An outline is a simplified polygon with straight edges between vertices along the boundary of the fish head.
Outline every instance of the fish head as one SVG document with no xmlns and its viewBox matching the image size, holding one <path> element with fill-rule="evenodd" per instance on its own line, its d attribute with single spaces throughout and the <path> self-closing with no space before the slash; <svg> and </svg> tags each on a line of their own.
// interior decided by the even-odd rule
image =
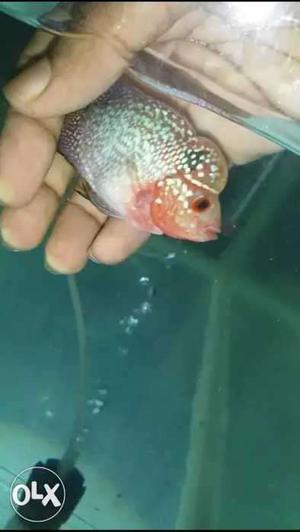
<svg viewBox="0 0 300 532">
<path fill-rule="evenodd" d="M 162 187 L 158 182 L 155 197 L 152 203 L 150 209 L 153 224 L 157 227 L 166 235 L 174 238 L 200 242 L 216 240 L 221 227 L 221 209 L 218 195 L 204 187 L 193 185 L 182 176 L 170 176 L 164 181 Z"/>
<path fill-rule="evenodd" d="M 199 242 L 204 242 L 217 239 L 217 235 L 221 230 L 221 210 L 219 195 L 225 186 L 227 181 L 228 168 L 225 158 L 217 146 L 210 139 L 194 137 L 190 138 L 181 145 L 172 148 L 166 155 L 172 158 L 171 171 L 157 180 L 148 182 L 139 181 L 137 185 L 136 179 L 131 179 L 134 184 L 132 199 L 128 205 L 127 216 L 139 229 L 156 234 L 163 234 L 174 238 Z"/>
<path fill-rule="evenodd" d="M 228 174 L 227 163 L 219 148 L 209 139 L 198 137 L 193 137 L 180 147 L 175 156 L 178 162 L 175 168 L 175 173 L 156 183 L 154 194 L 155 198 L 151 205 L 151 215 L 153 223 L 165 234 L 175 238 L 201 242 L 215 240 L 221 229 L 221 210 L 219 198 L 219 194 L 226 185 Z"/>
</svg>

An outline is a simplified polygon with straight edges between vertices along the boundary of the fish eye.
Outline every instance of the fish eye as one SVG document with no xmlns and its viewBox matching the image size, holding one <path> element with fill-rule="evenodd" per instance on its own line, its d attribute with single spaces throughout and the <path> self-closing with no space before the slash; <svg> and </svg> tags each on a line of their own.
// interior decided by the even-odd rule
<svg viewBox="0 0 300 532">
<path fill-rule="evenodd" d="M 197 212 L 203 212 L 207 210 L 210 206 L 210 202 L 207 198 L 203 197 L 201 198 L 199 198 L 193 201 L 192 205 L 192 209 Z"/>
</svg>

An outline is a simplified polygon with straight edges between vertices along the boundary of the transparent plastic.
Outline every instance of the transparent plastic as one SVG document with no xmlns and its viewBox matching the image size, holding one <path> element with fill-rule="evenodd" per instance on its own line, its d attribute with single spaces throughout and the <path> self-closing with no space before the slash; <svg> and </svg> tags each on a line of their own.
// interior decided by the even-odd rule
<svg viewBox="0 0 300 532">
<path fill-rule="evenodd" d="M 256 2 L 190 2 L 184 14 L 176 18 L 172 28 L 139 54 L 129 70 L 133 76 L 160 92 L 205 109 L 240 125 L 300 155 L 300 68 L 298 64 L 300 37 L 300 8 L 298 2 L 260 2 L 258 8 Z M 83 32 L 87 2 L 0 2 L 0 9 L 29 24 L 59 34 L 77 35 Z"/>
</svg>

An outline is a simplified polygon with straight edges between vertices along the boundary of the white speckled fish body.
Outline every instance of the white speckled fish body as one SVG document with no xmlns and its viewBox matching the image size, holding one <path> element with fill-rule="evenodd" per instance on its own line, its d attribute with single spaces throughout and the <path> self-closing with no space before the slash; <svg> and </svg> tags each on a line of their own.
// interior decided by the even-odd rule
<svg viewBox="0 0 300 532">
<path fill-rule="evenodd" d="M 67 115 L 59 144 L 59 149 L 73 165 L 82 178 L 84 178 L 92 189 L 95 202 L 109 214 L 116 216 L 134 218 L 136 224 L 152 232 L 162 232 L 176 237 L 175 225 L 180 227 L 180 220 L 190 207 L 186 200 L 200 190 L 217 197 L 226 184 L 227 170 L 225 160 L 219 150 L 210 140 L 198 138 L 189 121 L 173 108 L 153 97 L 145 94 L 122 77 L 113 87 L 84 109 Z M 167 199 L 169 212 L 171 207 L 170 198 L 176 199 L 176 222 L 172 231 L 165 230 L 170 222 L 155 223 L 163 219 L 162 214 L 154 209 L 162 209 L 163 204 Z M 144 216 L 133 214 L 144 208 Z M 191 228 L 194 223 L 189 221 Z"/>
</svg>

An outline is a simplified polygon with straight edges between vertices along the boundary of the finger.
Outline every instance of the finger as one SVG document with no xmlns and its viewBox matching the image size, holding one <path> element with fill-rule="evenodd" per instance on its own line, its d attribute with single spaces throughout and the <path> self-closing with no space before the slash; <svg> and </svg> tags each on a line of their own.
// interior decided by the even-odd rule
<svg viewBox="0 0 300 532">
<path fill-rule="evenodd" d="M 57 196 L 52 190 L 43 185 L 39 190 L 31 202 L 27 205 L 18 209 L 10 208 L 4 209 L 1 218 L 1 236 L 5 244 L 12 249 L 21 251 L 32 249 L 38 245 L 43 238 L 50 221 L 53 217 L 57 208 Z"/>
<path fill-rule="evenodd" d="M 100 229 L 100 220 L 104 223 L 106 217 L 99 213 L 97 218 L 85 211 L 81 205 L 69 202 L 64 209 L 58 220 L 50 238 L 46 246 L 45 257 L 47 268 L 54 272 L 67 274 L 79 272 L 85 265 L 88 259 L 88 250 L 92 242 Z"/>
<path fill-rule="evenodd" d="M 57 39 L 50 53 L 20 74 L 5 87 L 5 94 L 11 105 L 22 113 L 37 117 L 46 117 L 65 114 L 88 104 L 111 85 L 127 67 L 136 52 L 143 48 L 171 26 L 180 15 L 190 9 L 193 3 L 171 2 L 120 2 L 114 3 L 96 2 L 77 3 L 82 11 L 80 24 L 75 28 L 79 33 L 90 34 L 80 38 L 64 37 Z"/>
<path fill-rule="evenodd" d="M 45 182 L 57 195 L 59 197 L 63 196 L 70 181 L 75 175 L 74 169 L 60 153 L 56 153 L 52 164 L 45 178 Z"/>
<path fill-rule="evenodd" d="M 133 253 L 147 241 L 150 236 L 149 234 L 138 230 L 131 226 L 128 221 L 110 218 L 105 224 L 103 228 L 97 236 L 91 246 L 89 252 L 90 258 L 96 262 L 113 265 L 121 262 Z"/>
<path fill-rule="evenodd" d="M 53 42 L 55 38 L 52 34 L 39 30 L 38 30 L 25 48 L 22 52 L 17 65 L 20 69 L 23 67 L 35 58 L 44 53 L 52 42 Z"/>
<path fill-rule="evenodd" d="M 59 120 L 52 121 L 50 127 L 46 127 L 46 123 L 44 124 L 15 112 L 10 112 L 7 119 L 0 141 L 0 201 L 7 205 L 16 207 L 24 205 L 32 199 L 49 170 L 54 158 L 56 150 L 56 134 L 58 134 L 60 124 Z"/>
<path fill-rule="evenodd" d="M 8 208 L 4 209 L 1 217 L 1 237 L 5 244 L 10 248 L 17 250 L 27 250 L 32 249 L 38 245 L 43 239 L 53 219 L 59 204 L 59 197 L 63 195 L 73 174 L 73 169 L 58 153 L 45 179 L 45 184 L 38 191 L 32 200 L 26 205 L 20 208 Z"/>
</svg>

